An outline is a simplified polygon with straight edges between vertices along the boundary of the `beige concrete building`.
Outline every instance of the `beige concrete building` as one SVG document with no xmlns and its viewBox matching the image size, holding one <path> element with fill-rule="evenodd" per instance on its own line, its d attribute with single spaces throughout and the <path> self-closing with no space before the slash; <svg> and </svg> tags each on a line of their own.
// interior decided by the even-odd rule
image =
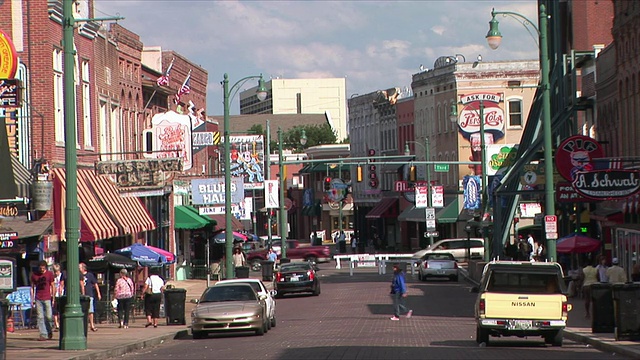
<svg viewBox="0 0 640 360">
<path fill-rule="evenodd" d="M 240 93 L 240 114 L 325 114 L 327 121 L 334 130 L 339 142 L 348 137 L 346 91 L 346 78 L 329 78 L 327 79 L 272 79 L 264 83 L 269 92 L 266 100 L 261 102 L 256 99 L 255 94 L 257 85 Z"/>
</svg>

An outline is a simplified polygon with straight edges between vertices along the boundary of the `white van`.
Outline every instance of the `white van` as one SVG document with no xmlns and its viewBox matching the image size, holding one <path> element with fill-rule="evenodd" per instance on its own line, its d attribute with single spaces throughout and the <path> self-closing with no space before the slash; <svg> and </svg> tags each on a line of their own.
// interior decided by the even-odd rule
<svg viewBox="0 0 640 360">
<path fill-rule="evenodd" d="M 471 259 L 480 259 L 484 258 L 484 240 L 481 238 L 473 238 L 469 239 L 465 238 L 454 238 L 450 239 L 445 239 L 437 241 L 426 249 L 416 252 L 412 257 L 412 259 L 422 259 L 426 254 L 437 253 L 451 253 L 457 261 L 464 261 L 467 256 L 467 248 L 469 245 Z"/>
</svg>

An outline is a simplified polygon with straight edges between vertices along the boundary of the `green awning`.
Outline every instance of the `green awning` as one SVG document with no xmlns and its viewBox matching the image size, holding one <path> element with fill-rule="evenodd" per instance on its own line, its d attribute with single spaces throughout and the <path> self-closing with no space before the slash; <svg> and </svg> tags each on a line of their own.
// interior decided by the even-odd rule
<svg viewBox="0 0 640 360">
<path fill-rule="evenodd" d="M 425 209 L 423 208 L 416 208 L 414 205 L 405 209 L 398 217 L 398 221 L 411 222 L 425 222 L 426 218 Z"/>
<path fill-rule="evenodd" d="M 315 164 L 310 164 L 304 167 L 298 171 L 298 173 L 302 173 L 309 174 L 307 173 L 327 172 L 328 167 L 326 163 L 317 163 Z"/>
<path fill-rule="evenodd" d="M 200 229 L 209 226 L 213 223 L 215 226 L 215 220 L 209 219 L 199 215 L 197 210 L 194 207 L 181 205 L 175 207 L 175 216 L 174 214 L 175 222 L 175 229 Z"/>
<path fill-rule="evenodd" d="M 436 212 L 436 219 L 438 223 L 456 223 L 458 220 L 459 212 L 458 199 L 457 195 L 448 205 Z"/>
</svg>

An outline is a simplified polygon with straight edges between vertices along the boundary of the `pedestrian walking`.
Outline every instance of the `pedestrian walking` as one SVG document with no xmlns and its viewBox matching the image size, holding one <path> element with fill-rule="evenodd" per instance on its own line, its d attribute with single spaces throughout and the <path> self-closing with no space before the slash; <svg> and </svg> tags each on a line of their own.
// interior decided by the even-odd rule
<svg viewBox="0 0 640 360">
<path fill-rule="evenodd" d="M 99 302 L 102 298 L 97 279 L 93 273 L 87 271 L 86 263 L 79 263 L 80 276 L 80 280 L 81 294 L 89 297 L 90 301 L 88 318 L 91 331 L 97 332 L 98 330 L 94 323 L 95 303 L 96 297 Z"/>
<path fill-rule="evenodd" d="M 31 276 L 31 292 L 32 306 L 37 310 L 37 321 L 40 337 L 39 335 L 38 341 L 45 341 L 53 337 L 52 323 L 53 323 L 52 309 L 55 291 L 54 282 L 54 276 L 52 272 L 48 270 L 46 261 L 40 261 L 38 271 L 33 273 Z"/>
<path fill-rule="evenodd" d="M 157 328 L 162 296 L 165 286 L 164 280 L 156 273 L 158 272 L 155 268 L 151 268 L 150 271 L 151 275 L 147 278 L 143 289 L 143 293 L 147 323 L 144 327 L 154 326 L 152 327 Z"/>
<path fill-rule="evenodd" d="M 273 248 L 269 248 L 267 256 L 267 260 L 273 262 L 273 266 L 274 270 L 275 270 L 277 259 L 277 255 L 273 250 Z"/>
<path fill-rule="evenodd" d="M 235 268 L 242 267 L 246 266 L 246 260 L 241 248 L 237 246 L 234 250 L 232 257 L 233 257 L 233 263 Z"/>
<path fill-rule="evenodd" d="M 598 281 L 604 283 L 608 282 L 607 269 L 608 268 L 606 264 L 606 258 L 604 255 L 600 255 L 599 258 L 598 264 L 596 267 L 598 274 Z"/>
<path fill-rule="evenodd" d="M 389 320 L 396 321 L 400 320 L 400 316 L 402 312 L 406 312 L 406 317 L 409 318 L 412 316 L 413 311 L 407 308 L 405 304 L 405 299 L 407 296 L 407 291 L 405 277 L 403 272 L 398 264 L 393 264 L 393 277 L 391 285 L 391 291 L 390 293 L 393 300 L 393 307 L 394 315 Z"/>
<path fill-rule="evenodd" d="M 355 232 L 351 237 L 351 245 L 352 253 L 355 254 L 357 253 L 358 240 L 356 234 L 355 236 Z"/>
<path fill-rule="evenodd" d="M 536 247 L 535 241 L 532 233 L 529 233 L 528 235 L 527 242 L 529 245 L 528 249 L 529 251 L 529 258 L 526 260 L 530 260 L 534 259 Z"/>
<path fill-rule="evenodd" d="M 591 310 L 591 285 L 592 285 L 598 282 L 598 270 L 594 267 L 592 263 L 588 263 L 585 267 L 581 269 L 581 273 L 579 275 L 579 279 L 582 283 L 582 295 L 584 299 L 585 305 L 585 311 L 586 315 L 585 317 L 589 318 Z"/>
<path fill-rule="evenodd" d="M 619 259 L 614 257 L 612 260 L 612 266 L 607 268 L 606 273 L 609 283 L 616 284 L 623 284 L 627 282 L 627 276 L 625 270 L 619 266 Z"/>
<path fill-rule="evenodd" d="M 135 286 L 132 280 L 128 275 L 128 271 L 125 269 L 121 269 L 119 278 L 116 282 L 114 289 L 114 294 L 117 301 L 117 309 L 119 325 L 119 328 L 129 328 L 129 316 L 131 304 L 135 294 Z"/>
<path fill-rule="evenodd" d="M 62 272 L 60 264 L 53 264 L 54 282 L 54 296 L 52 304 L 56 304 L 52 308 L 54 320 L 54 331 L 59 331 L 60 319 L 59 313 L 64 309 L 59 309 L 60 299 L 65 293 L 65 287 L 66 275 Z"/>
</svg>

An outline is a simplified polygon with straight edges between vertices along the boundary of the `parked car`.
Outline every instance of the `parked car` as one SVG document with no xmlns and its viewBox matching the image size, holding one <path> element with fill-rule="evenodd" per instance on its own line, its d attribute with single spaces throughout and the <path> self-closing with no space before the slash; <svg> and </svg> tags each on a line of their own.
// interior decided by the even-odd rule
<svg viewBox="0 0 640 360">
<path fill-rule="evenodd" d="M 276 325 L 276 302 L 274 298 L 277 292 L 274 290 L 267 290 L 265 286 L 261 280 L 252 278 L 244 278 L 242 279 L 232 279 L 219 281 L 213 286 L 218 286 L 228 284 L 249 284 L 260 297 L 265 296 L 266 312 L 269 320 L 268 324 L 268 328 L 275 327 Z"/>
<path fill-rule="evenodd" d="M 444 277 L 448 278 L 452 281 L 458 281 L 458 271 L 459 271 L 457 263 L 453 255 L 449 253 L 428 253 L 423 257 L 418 270 L 418 279 L 424 281 L 431 277 Z"/>
<path fill-rule="evenodd" d="M 310 292 L 315 296 L 320 295 L 321 291 L 320 283 L 316 273 L 318 269 L 312 262 L 294 262 L 292 263 L 282 264 L 275 275 L 274 284 L 274 288 L 276 291 L 276 297 L 281 297 L 285 294 L 293 293 Z"/>
<path fill-rule="evenodd" d="M 294 260 L 302 260 L 315 263 L 329 262 L 331 258 L 331 252 L 329 246 L 324 245 L 318 246 L 302 246 L 298 240 L 287 240 L 287 258 Z M 255 271 L 260 271 L 262 266 L 262 261 L 267 260 L 268 248 L 247 252 L 247 261 L 250 265 L 251 269 Z M 280 240 L 272 242 L 275 250 L 276 245 L 280 245 L 281 241 Z M 278 258 L 280 258 L 281 254 L 278 254 Z"/>
<path fill-rule="evenodd" d="M 424 255 L 434 253 L 451 253 L 457 261 L 465 261 L 467 257 L 467 247 L 470 247 L 470 255 L 472 259 L 480 259 L 484 257 L 484 240 L 481 238 L 453 238 L 449 239 L 445 239 L 437 241 L 426 249 L 421 250 L 413 254 L 412 259 L 417 260 L 421 259 Z"/>
<path fill-rule="evenodd" d="M 264 335 L 268 330 L 266 306 L 265 304 L 266 296 L 259 296 L 250 284 L 235 284 L 218 285 L 209 287 L 205 290 L 200 298 L 196 300 L 197 305 L 191 314 L 191 323 L 193 339 L 205 338 L 209 333 L 236 331 L 254 331 L 256 335 Z"/>
</svg>

